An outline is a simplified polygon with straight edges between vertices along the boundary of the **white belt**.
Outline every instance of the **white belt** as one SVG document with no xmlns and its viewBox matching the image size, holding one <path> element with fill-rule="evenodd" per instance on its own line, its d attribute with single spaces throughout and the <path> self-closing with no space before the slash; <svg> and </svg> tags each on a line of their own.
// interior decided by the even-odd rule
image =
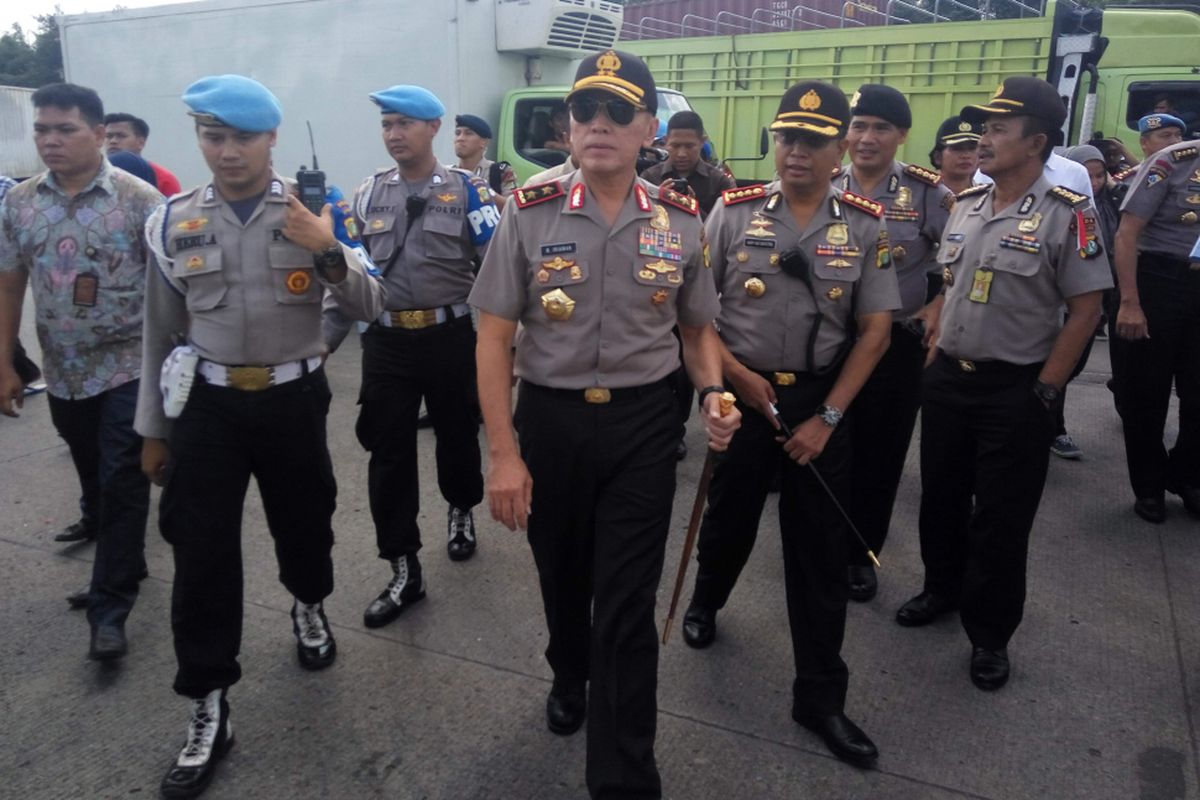
<svg viewBox="0 0 1200 800">
<path fill-rule="evenodd" d="M 210 384 L 234 388 L 245 391 L 259 391 L 295 380 L 318 369 L 321 364 L 321 357 L 312 357 L 307 359 L 288 362 L 271 366 L 242 366 L 232 367 L 205 360 L 199 362 L 197 371 Z"/>
<path fill-rule="evenodd" d="M 376 320 L 382 327 L 409 329 L 421 329 L 444 323 L 453 319 L 464 317 L 470 314 L 470 306 L 466 303 L 457 303 L 449 306 L 423 310 L 398 310 L 384 311 Z"/>
</svg>

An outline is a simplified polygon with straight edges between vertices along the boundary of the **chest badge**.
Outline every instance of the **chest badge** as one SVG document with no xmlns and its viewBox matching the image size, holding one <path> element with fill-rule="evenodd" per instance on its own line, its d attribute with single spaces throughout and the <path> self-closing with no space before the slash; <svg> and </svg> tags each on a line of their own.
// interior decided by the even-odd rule
<svg viewBox="0 0 1200 800">
<path fill-rule="evenodd" d="M 740 263 L 746 263 L 749 259 L 749 253 L 744 250 L 739 250 L 735 256 L 736 260 Z"/>
<path fill-rule="evenodd" d="M 194 270 L 202 268 L 204 265 L 204 257 L 197 255 L 189 257 L 185 265 L 187 270 Z"/>
<path fill-rule="evenodd" d="M 638 251 L 640 255 L 680 262 L 683 258 L 683 242 L 681 233 L 664 230 L 659 230 L 653 227 L 642 227 L 639 231 L 639 244 Z"/>
<path fill-rule="evenodd" d="M 1042 216 L 1040 212 L 1034 212 L 1030 217 L 1021 220 L 1017 226 L 1019 231 L 1025 233 L 1032 233 L 1038 230 L 1042 221 Z"/>
<path fill-rule="evenodd" d="M 894 205 L 896 209 L 908 210 L 912 208 L 912 193 L 910 188 L 906 187 L 899 187 Z"/>
<path fill-rule="evenodd" d="M 654 305 L 663 305 L 669 297 L 669 292 L 665 289 L 657 289 L 651 296 L 651 303 Z"/>
<path fill-rule="evenodd" d="M 745 280 L 744 287 L 747 295 L 753 298 L 758 298 L 763 296 L 766 291 L 766 285 L 759 277 L 753 277 Z"/>
<path fill-rule="evenodd" d="M 948 266 L 943 268 L 943 282 L 948 287 L 952 287 L 954 284 L 954 273 Z"/>
<path fill-rule="evenodd" d="M 560 289 L 556 289 L 541 296 L 542 305 L 546 314 L 551 320 L 560 321 L 566 321 L 572 316 L 576 302 Z"/>
<path fill-rule="evenodd" d="M 294 295 L 301 295 L 308 291 L 311 285 L 311 278 L 307 272 L 303 270 L 296 270 L 289 273 L 286 279 L 286 285 L 289 292 Z"/>
<path fill-rule="evenodd" d="M 848 226 L 844 223 L 836 223 L 827 227 L 826 232 L 826 240 L 829 244 L 836 245 L 844 245 L 848 243 L 849 239 Z"/>
<path fill-rule="evenodd" d="M 990 287 L 995 273 L 989 269 L 977 269 L 974 275 L 974 279 L 971 290 L 967 298 L 971 301 L 982 304 L 988 303 L 990 295 Z"/>
<path fill-rule="evenodd" d="M 840 287 L 836 286 L 829 289 L 826 294 L 828 298 L 833 301 L 839 300 L 843 296 L 844 290 Z"/>
<path fill-rule="evenodd" d="M 670 223 L 668 214 L 663 205 L 657 205 L 654 212 L 654 216 L 651 222 L 651 227 L 659 231 L 668 231 L 670 227 Z"/>
<path fill-rule="evenodd" d="M 542 262 L 542 267 L 547 270 L 560 271 L 564 269 L 572 268 L 577 266 L 576 260 L 563 259 L 560 255 L 551 260 Z"/>
<path fill-rule="evenodd" d="M 769 229 L 774 224 L 772 220 L 766 218 L 756 213 L 749 224 L 749 228 L 745 231 L 744 235 L 755 237 L 775 237 L 775 233 Z"/>
</svg>

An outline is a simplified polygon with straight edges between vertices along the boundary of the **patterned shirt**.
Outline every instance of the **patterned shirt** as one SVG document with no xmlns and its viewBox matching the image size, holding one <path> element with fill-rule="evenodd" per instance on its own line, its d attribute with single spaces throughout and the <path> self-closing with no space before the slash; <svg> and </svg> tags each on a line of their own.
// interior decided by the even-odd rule
<svg viewBox="0 0 1200 800">
<path fill-rule="evenodd" d="M 111 166 L 105 158 L 95 178 L 76 196 L 68 198 L 48 171 L 11 188 L 0 210 L 0 273 L 23 270 L 32 286 L 38 336 L 44 358 L 44 371 L 49 393 L 64 400 L 92 397 L 140 377 L 143 305 L 147 257 L 144 233 L 145 221 L 164 198 L 150 186 Z"/>
<path fill-rule="evenodd" d="M 7 176 L 0 176 L 0 202 L 2 202 L 4 197 L 7 195 L 8 191 L 17 185 L 17 181 Z"/>
</svg>

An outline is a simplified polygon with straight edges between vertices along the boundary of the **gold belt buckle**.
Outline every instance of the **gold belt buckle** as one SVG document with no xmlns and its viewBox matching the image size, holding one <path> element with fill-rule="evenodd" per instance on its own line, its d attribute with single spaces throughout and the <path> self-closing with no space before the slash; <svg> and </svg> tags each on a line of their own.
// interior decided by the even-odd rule
<svg viewBox="0 0 1200 800">
<path fill-rule="evenodd" d="M 584 398 L 587 403 L 596 404 L 605 404 L 611 402 L 611 393 L 609 389 L 600 387 L 593 387 L 584 390 Z"/>
<path fill-rule="evenodd" d="M 393 326 L 411 330 L 426 328 L 436 323 L 436 310 L 402 310 L 390 312 Z"/>
<path fill-rule="evenodd" d="M 273 385 L 274 381 L 273 368 L 265 367 L 242 366 L 227 368 L 227 383 L 230 387 L 244 391 L 262 391 Z"/>
<path fill-rule="evenodd" d="M 976 366 L 974 362 L 969 360 L 961 359 L 958 362 L 960 369 L 965 372 L 972 373 L 976 371 Z"/>
<path fill-rule="evenodd" d="M 775 372 L 773 375 L 774 383 L 779 386 L 793 386 L 796 382 L 796 375 L 792 372 Z"/>
</svg>

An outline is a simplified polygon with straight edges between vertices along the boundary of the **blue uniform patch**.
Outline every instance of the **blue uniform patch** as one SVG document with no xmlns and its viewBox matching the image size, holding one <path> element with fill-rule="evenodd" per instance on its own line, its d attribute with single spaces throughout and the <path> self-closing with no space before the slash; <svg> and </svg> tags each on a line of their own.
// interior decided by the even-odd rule
<svg viewBox="0 0 1200 800">
<path fill-rule="evenodd" d="M 486 185 L 481 180 L 478 185 L 475 178 L 462 175 L 466 191 L 467 203 L 467 217 L 470 224 L 472 243 L 477 247 L 487 244 L 493 236 L 500 221 L 500 215 L 487 190 Z"/>
</svg>

